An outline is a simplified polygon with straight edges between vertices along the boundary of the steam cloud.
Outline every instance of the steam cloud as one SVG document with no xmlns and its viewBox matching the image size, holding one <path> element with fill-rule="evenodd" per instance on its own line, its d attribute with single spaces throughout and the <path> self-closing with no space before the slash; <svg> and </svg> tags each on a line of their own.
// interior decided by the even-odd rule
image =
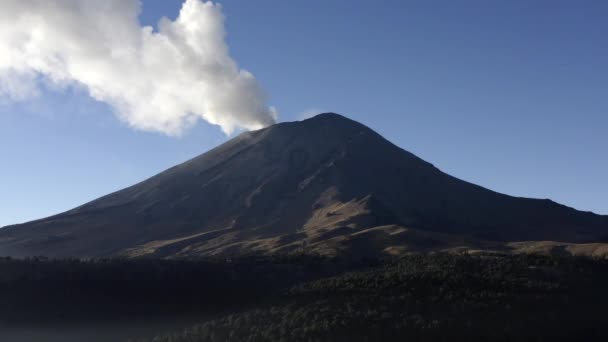
<svg viewBox="0 0 608 342">
<path fill-rule="evenodd" d="M 264 92 L 250 72 L 240 69 L 230 55 L 225 41 L 224 18 L 219 4 L 197 0 L 186 0 L 176 20 L 160 19 L 157 31 L 140 25 L 138 18 L 141 8 L 139 0 L 1 0 L 0 5 L 0 96 L 19 101 L 37 94 L 39 85 L 44 82 L 58 87 L 83 86 L 94 99 L 110 104 L 119 117 L 134 128 L 177 135 L 200 118 L 219 126 L 228 134 L 237 128 L 256 129 L 274 123 L 277 114 L 274 108 L 267 106 Z"/>
</svg>

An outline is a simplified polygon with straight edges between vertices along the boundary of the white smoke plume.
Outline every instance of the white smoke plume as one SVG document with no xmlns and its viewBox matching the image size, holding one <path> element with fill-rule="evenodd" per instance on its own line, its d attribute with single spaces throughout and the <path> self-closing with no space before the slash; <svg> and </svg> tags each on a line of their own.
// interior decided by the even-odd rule
<svg viewBox="0 0 608 342">
<path fill-rule="evenodd" d="M 225 40 L 224 18 L 220 4 L 198 0 L 185 0 L 177 19 L 161 18 L 156 32 L 152 27 L 142 27 L 138 19 L 141 8 L 139 0 L 1 0 L 0 5 L 0 97 L 20 101 L 37 94 L 39 85 L 46 83 L 60 88 L 69 86 L 84 87 L 93 98 L 111 105 L 118 117 L 137 129 L 162 132 L 169 135 L 177 135 L 200 118 L 219 126 L 228 134 L 237 129 L 257 129 L 276 122 L 276 110 L 267 106 L 264 91 L 250 72 L 240 69 L 229 53 Z"/>
</svg>

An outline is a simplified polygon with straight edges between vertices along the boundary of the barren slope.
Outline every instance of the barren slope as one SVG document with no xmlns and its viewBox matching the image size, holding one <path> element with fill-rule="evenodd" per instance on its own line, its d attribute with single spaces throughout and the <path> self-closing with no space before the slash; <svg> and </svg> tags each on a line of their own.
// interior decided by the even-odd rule
<svg viewBox="0 0 608 342">
<path fill-rule="evenodd" d="M 325 253 L 401 253 L 410 250 L 450 249 L 460 247 L 499 248 L 505 241 L 548 240 L 571 242 L 599 242 L 608 237 L 608 218 L 586 212 L 580 212 L 548 200 L 518 198 L 500 194 L 449 176 L 428 163 L 392 144 L 365 126 L 336 114 L 328 113 L 301 122 L 281 123 L 261 130 L 245 133 L 206 153 L 133 186 L 101 198 L 62 214 L 0 230 L 0 254 L 63 256 L 153 255 L 158 256 L 202 255 L 303 250 Z"/>
</svg>

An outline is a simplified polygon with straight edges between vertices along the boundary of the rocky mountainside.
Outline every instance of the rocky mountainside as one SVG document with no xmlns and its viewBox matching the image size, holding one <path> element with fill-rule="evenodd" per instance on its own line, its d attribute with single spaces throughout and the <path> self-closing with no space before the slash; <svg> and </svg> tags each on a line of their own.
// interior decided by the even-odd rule
<svg viewBox="0 0 608 342">
<path fill-rule="evenodd" d="M 19 256 L 31 255 L 92 257 L 118 255 L 167 257 L 200 255 L 289 252 L 333 254 L 398 254 L 410 251 L 458 249 L 510 249 L 508 242 L 549 240 L 567 243 L 597 243 L 608 240 L 608 217 L 575 210 L 548 200 L 520 198 L 500 194 L 445 174 L 431 164 L 394 145 L 367 127 L 337 114 L 326 113 L 304 121 L 277 124 L 264 129 L 245 133 L 193 159 L 128 188 L 108 195 L 56 216 L 0 229 L 0 254 Z"/>
</svg>

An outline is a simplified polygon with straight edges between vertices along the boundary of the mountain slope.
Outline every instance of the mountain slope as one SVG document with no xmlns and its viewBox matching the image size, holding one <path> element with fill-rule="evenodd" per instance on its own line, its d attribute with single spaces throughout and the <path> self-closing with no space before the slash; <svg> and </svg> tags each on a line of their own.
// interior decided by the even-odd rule
<svg viewBox="0 0 608 342">
<path fill-rule="evenodd" d="M 548 200 L 518 198 L 500 194 L 449 176 L 416 156 L 394 145 L 363 125 L 336 114 L 328 113 L 300 122 L 277 124 L 261 130 L 245 133 L 206 153 L 133 186 L 103 197 L 62 214 L 0 230 L 0 254 L 64 256 L 152 255 L 163 256 L 225 254 L 303 250 L 325 253 L 400 253 L 408 250 L 465 247 L 497 248 L 502 242 L 529 240 L 553 240 L 569 242 L 598 242 L 608 236 L 608 218 L 566 207 Z"/>
</svg>

